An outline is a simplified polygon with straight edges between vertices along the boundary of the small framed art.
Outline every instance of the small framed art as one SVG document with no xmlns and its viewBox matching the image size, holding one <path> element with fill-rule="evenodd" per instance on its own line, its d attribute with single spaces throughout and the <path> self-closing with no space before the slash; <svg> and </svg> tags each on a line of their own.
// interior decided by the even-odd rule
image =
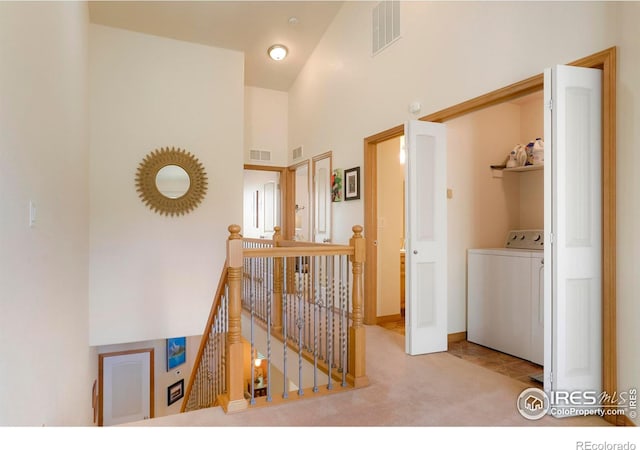
<svg viewBox="0 0 640 450">
<path fill-rule="evenodd" d="M 333 169 L 331 177 L 331 190 L 332 202 L 341 202 L 343 198 L 343 178 L 344 174 L 342 169 Z"/>
<path fill-rule="evenodd" d="M 344 171 L 344 182 L 345 190 L 344 201 L 355 200 L 360 199 L 360 167 L 356 167 Z"/>
<path fill-rule="evenodd" d="M 167 394 L 168 406 L 183 398 L 184 394 L 184 379 L 182 379 L 177 382 L 171 385 L 167 389 Z"/>
<path fill-rule="evenodd" d="M 166 343 L 167 367 L 167 372 L 174 368 L 186 362 L 186 337 L 180 337 L 178 338 L 171 338 L 167 339 Z"/>
</svg>

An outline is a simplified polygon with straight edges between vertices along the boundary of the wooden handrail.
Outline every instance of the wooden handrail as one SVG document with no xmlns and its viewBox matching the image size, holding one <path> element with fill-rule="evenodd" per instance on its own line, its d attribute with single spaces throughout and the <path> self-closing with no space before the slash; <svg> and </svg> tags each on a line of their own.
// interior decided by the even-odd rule
<svg viewBox="0 0 640 450">
<path fill-rule="evenodd" d="M 242 237 L 244 242 L 252 243 L 265 244 L 269 244 L 273 245 L 274 243 L 274 241 L 269 239 L 251 238 Z"/>
<path fill-rule="evenodd" d="M 180 412 L 185 412 L 190 394 L 196 377 L 198 367 L 205 349 L 209 333 L 212 327 L 219 308 L 222 296 L 227 279 L 228 271 L 227 261 L 225 261 L 220 278 L 208 319 L 204 330 L 194 364 L 189 381 L 186 388 Z"/>
<path fill-rule="evenodd" d="M 307 246 L 301 247 L 284 247 L 262 248 L 249 248 L 243 249 L 243 254 L 244 258 L 272 257 L 301 257 L 320 256 L 343 255 L 353 256 L 355 247 L 338 245 L 323 245 L 321 246 L 315 246 L 311 247 Z"/>
<path fill-rule="evenodd" d="M 339 247 L 342 245 L 337 244 L 312 242 L 302 241 L 282 240 L 279 245 L 283 247 Z"/>
</svg>

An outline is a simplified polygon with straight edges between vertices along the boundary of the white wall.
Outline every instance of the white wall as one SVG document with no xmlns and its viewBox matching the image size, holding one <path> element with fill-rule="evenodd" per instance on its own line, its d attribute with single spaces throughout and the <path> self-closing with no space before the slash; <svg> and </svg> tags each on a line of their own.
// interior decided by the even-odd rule
<svg viewBox="0 0 640 450">
<path fill-rule="evenodd" d="M 0 202 L 2 209 L 0 228 L 0 339 L 2 343 L 2 360 L 0 374 L 0 426 L 86 426 L 92 423 L 91 397 L 92 373 L 90 362 L 88 315 L 88 271 L 89 249 L 88 216 L 88 92 L 87 63 L 88 10 L 84 2 L 0 2 Z M 28 209 L 30 199 L 36 202 L 37 212 L 35 225 L 30 229 Z"/>
<path fill-rule="evenodd" d="M 279 91 L 255 87 L 245 86 L 245 124 L 244 135 L 245 163 L 266 165 L 287 166 L 288 160 L 288 93 Z M 271 152 L 271 162 L 250 160 L 249 150 L 266 150 Z"/>
<path fill-rule="evenodd" d="M 301 144 L 310 149 L 332 148 L 335 167 L 353 167 L 363 165 L 363 138 L 396 126 L 413 117 L 408 111 L 408 104 L 415 100 L 422 102 L 421 116 L 437 111 L 540 73 L 551 65 L 568 62 L 616 45 L 616 4 L 588 2 L 402 2 L 401 7 L 401 38 L 376 57 L 370 55 L 371 9 L 375 2 L 346 2 L 325 34 L 289 92 L 289 142 Z M 363 223 L 363 200 L 335 204 L 335 243 L 347 242 L 352 224 Z M 464 321 L 462 310 L 453 316 L 449 314 L 449 333 L 457 332 Z"/>
<path fill-rule="evenodd" d="M 90 25 L 90 86 L 91 92 L 90 229 L 90 345 L 103 345 L 200 334 L 206 322 L 224 259 L 228 224 L 242 222 L 243 116 L 243 57 L 241 53 L 95 25 Z M 150 151 L 167 146 L 175 146 L 191 152 L 203 165 L 208 177 L 208 190 L 202 203 L 188 215 L 173 217 L 162 216 L 145 206 L 136 193 L 134 181 L 137 166 Z"/>
<path fill-rule="evenodd" d="M 618 53 L 617 136 L 617 241 L 617 288 L 618 373 L 619 391 L 626 391 L 632 388 L 640 388 L 640 313 L 640 303 L 637 296 L 640 291 L 640 277 L 638 277 L 638 258 L 640 258 L 640 237 L 637 232 L 640 228 L 640 183 L 638 175 L 640 168 L 640 157 L 638 153 L 640 142 L 640 129 L 637 124 L 640 119 L 640 96 L 638 80 L 640 80 L 640 42 L 638 38 L 637 25 L 640 21 L 640 5 L 637 1 L 620 4 Z M 636 417 L 635 424 L 640 426 L 640 421 Z"/>
</svg>

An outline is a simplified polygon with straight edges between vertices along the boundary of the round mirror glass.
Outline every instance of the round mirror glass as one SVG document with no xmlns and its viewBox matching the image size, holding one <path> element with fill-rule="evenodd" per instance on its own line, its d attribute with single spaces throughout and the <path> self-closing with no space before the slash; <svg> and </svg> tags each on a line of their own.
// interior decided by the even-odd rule
<svg viewBox="0 0 640 450">
<path fill-rule="evenodd" d="M 187 172 L 182 167 L 175 165 L 168 165 L 161 168 L 156 175 L 155 183 L 159 192 L 166 197 L 173 199 L 179 198 L 186 194 L 190 186 L 190 178 Z"/>
</svg>

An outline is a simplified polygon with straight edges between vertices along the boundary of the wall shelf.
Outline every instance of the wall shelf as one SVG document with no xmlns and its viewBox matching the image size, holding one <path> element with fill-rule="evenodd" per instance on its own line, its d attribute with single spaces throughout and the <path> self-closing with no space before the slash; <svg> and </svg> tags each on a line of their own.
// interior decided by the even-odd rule
<svg viewBox="0 0 640 450">
<path fill-rule="evenodd" d="M 511 168 L 507 168 L 501 169 L 505 172 L 522 172 L 533 171 L 542 170 L 544 167 L 543 163 L 538 165 L 533 165 L 523 166 Z"/>
<path fill-rule="evenodd" d="M 491 166 L 492 174 L 493 178 L 502 178 L 504 172 L 525 172 L 543 170 L 544 166 L 542 163 L 538 165 L 532 165 L 516 167 L 511 168 L 507 168 L 504 166 L 499 166 L 493 165 Z"/>
</svg>

